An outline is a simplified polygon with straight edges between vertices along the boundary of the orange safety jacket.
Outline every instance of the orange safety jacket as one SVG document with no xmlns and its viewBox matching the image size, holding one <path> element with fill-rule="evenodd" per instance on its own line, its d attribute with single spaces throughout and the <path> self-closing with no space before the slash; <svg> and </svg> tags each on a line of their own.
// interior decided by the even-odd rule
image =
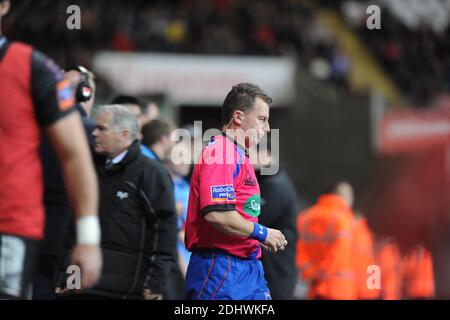
<svg viewBox="0 0 450 320">
<path fill-rule="evenodd" d="M 357 293 L 357 298 L 363 300 L 379 299 L 380 294 L 380 290 L 367 284 L 371 270 L 369 267 L 376 265 L 374 250 L 374 240 L 373 235 L 368 225 L 366 218 L 362 217 L 360 218 L 355 218 L 353 233 L 353 258 L 355 278 L 355 282 Z"/>
<path fill-rule="evenodd" d="M 419 246 L 407 254 L 405 256 L 403 260 L 403 268 L 404 292 L 405 298 L 412 299 L 426 299 L 433 298 L 434 294 L 434 285 L 433 266 L 431 254 L 427 249 L 422 246 Z"/>
<path fill-rule="evenodd" d="M 300 213 L 297 219 L 297 226 L 299 238 L 296 247 L 296 264 L 302 277 L 309 282 L 308 299 L 357 299 L 352 260 L 352 240 L 353 212 L 342 197 L 332 194 L 327 194 L 319 197 L 317 204 L 304 212 Z"/>
<path fill-rule="evenodd" d="M 402 264 L 400 251 L 397 245 L 393 240 L 387 239 L 382 239 L 377 243 L 376 256 L 377 263 L 380 267 L 381 273 L 381 298 L 384 300 L 401 300 L 402 282 Z"/>
</svg>

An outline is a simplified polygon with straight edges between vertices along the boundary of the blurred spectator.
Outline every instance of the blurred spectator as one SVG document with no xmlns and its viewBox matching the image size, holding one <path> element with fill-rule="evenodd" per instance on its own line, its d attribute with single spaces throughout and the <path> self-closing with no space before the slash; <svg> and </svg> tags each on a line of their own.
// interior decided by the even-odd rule
<svg viewBox="0 0 450 320">
<path fill-rule="evenodd" d="M 265 0 L 233 1 L 204 1 L 150 2 L 142 0 L 132 1 L 119 0 L 114 2 L 78 0 L 76 4 L 82 9 L 82 29 L 72 33 L 66 33 L 65 9 L 73 2 L 66 0 L 61 0 L 57 6 L 51 6 L 49 0 L 37 2 L 17 0 L 14 4 L 13 13 L 6 25 L 9 36 L 18 39 L 29 40 L 39 45 L 42 50 L 64 64 L 70 64 L 76 61 L 88 65 L 97 50 L 176 52 L 204 54 L 259 55 L 280 55 L 294 51 L 300 56 L 300 62 L 306 65 L 314 58 L 322 58 L 330 64 L 334 39 L 321 23 L 315 20 L 310 9 L 302 2 L 285 0 L 277 2 Z M 20 28 L 8 28 L 17 19 L 21 19 L 26 14 L 27 18 Z M 55 42 L 61 45 L 56 48 Z"/>
<path fill-rule="evenodd" d="M 403 279 L 404 283 L 403 286 L 404 298 L 409 299 L 430 299 L 434 297 L 434 287 L 433 266 L 431 254 L 424 246 L 417 246 L 405 255 L 403 259 Z"/>
<path fill-rule="evenodd" d="M 161 161 L 165 161 L 170 157 L 170 153 L 172 149 L 173 143 L 171 140 L 170 136 L 174 128 L 173 124 L 167 121 L 160 119 L 155 119 L 145 125 L 142 129 L 142 144 L 146 146 L 153 154 L 155 159 Z"/>
<path fill-rule="evenodd" d="M 357 299 L 366 300 L 379 299 L 380 291 L 375 288 L 369 288 L 367 282 L 369 275 L 367 272 L 369 266 L 376 265 L 374 250 L 374 237 L 368 225 L 366 218 L 360 214 L 356 214 L 354 223 L 352 239 L 353 243 L 353 257 L 355 282 L 357 289 Z"/>
<path fill-rule="evenodd" d="M 382 8 L 381 30 L 368 31 L 366 25 L 366 10 L 368 3 L 357 3 L 353 1 L 345 1 L 341 7 L 341 11 L 347 22 L 357 33 L 375 55 L 384 69 L 392 76 L 399 87 L 405 94 L 411 104 L 421 107 L 429 105 L 435 95 L 450 90 L 449 82 L 450 66 L 448 53 L 450 48 L 450 26 L 449 22 L 450 8 L 440 1 L 432 1 L 400 0 L 396 1 L 377 1 Z M 408 5 L 408 10 L 403 9 Z"/>
<path fill-rule="evenodd" d="M 380 298 L 384 300 L 400 300 L 402 296 L 402 277 L 401 254 L 397 244 L 393 239 L 385 237 L 377 240 L 375 247 L 376 259 L 381 271 L 381 294 Z"/>
<path fill-rule="evenodd" d="M 184 243 L 185 231 L 185 224 L 187 212 L 190 186 L 185 177 L 189 174 L 191 166 L 190 157 L 185 157 L 190 155 L 190 141 L 186 142 L 184 141 L 177 144 L 173 147 L 173 154 L 177 154 L 181 158 L 175 160 L 173 156 L 167 159 L 167 166 L 171 175 L 174 187 L 174 193 L 178 218 L 178 231 L 177 256 L 178 268 L 174 268 L 171 281 L 174 292 L 177 295 L 173 298 L 181 300 L 184 299 L 184 280 L 191 253 L 186 248 Z M 184 156 L 187 161 L 187 163 L 179 161 L 183 159 Z"/>
<path fill-rule="evenodd" d="M 260 223 L 270 228 L 274 228 L 279 230 L 285 235 L 288 245 L 284 251 L 275 253 L 267 251 L 263 252 L 261 260 L 264 267 L 266 280 L 267 280 L 271 295 L 273 300 L 289 300 L 293 298 L 294 291 L 298 276 L 298 272 L 295 265 L 295 246 L 297 239 L 296 220 L 299 209 L 297 204 L 296 193 L 293 183 L 283 168 L 280 168 L 278 172 L 274 175 L 265 175 L 261 174 L 261 168 L 275 165 L 278 160 L 271 155 L 270 145 L 260 144 L 258 151 L 258 162 L 254 164 L 256 175 L 261 191 L 261 214 L 258 219 Z"/>
<path fill-rule="evenodd" d="M 142 114 L 143 104 L 137 97 L 131 96 L 122 95 L 115 97 L 111 102 L 111 104 L 117 104 L 125 106 L 133 115 L 137 118 L 139 126 L 139 131 L 142 127 Z"/>
<path fill-rule="evenodd" d="M 159 118 L 160 111 L 158 106 L 155 102 L 146 100 L 143 100 L 142 106 L 141 109 L 141 119 L 142 127 L 146 125 L 148 123 L 154 120 Z"/>
<path fill-rule="evenodd" d="M 297 226 L 299 238 L 297 242 L 296 255 L 296 263 L 301 276 L 309 282 L 308 299 L 356 299 L 357 295 L 354 275 L 352 235 L 354 219 L 352 208 L 354 198 L 353 189 L 349 183 L 342 181 L 332 186 L 324 195 L 320 196 L 316 204 L 299 215 L 297 221 Z"/>
</svg>

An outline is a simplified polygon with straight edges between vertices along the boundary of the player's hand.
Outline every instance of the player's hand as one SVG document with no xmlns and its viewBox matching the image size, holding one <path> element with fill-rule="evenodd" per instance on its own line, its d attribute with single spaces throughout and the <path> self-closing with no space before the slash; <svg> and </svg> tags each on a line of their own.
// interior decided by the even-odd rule
<svg viewBox="0 0 450 320">
<path fill-rule="evenodd" d="M 276 252 L 279 250 L 284 250 L 286 246 L 288 243 L 285 237 L 282 233 L 282 232 L 276 229 L 274 229 L 268 228 L 268 234 L 266 239 L 263 244 L 265 248 L 269 250 L 269 251 Z"/>
<path fill-rule="evenodd" d="M 150 289 L 146 288 L 143 291 L 143 296 L 144 300 L 162 300 L 163 298 L 163 294 L 153 293 Z"/>
<path fill-rule="evenodd" d="M 97 245 L 76 245 L 73 251 L 71 259 L 71 263 L 80 267 L 81 271 L 81 288 L 84 289 L 89 288 L 95 285 L 99 279 L 101 274 L 102 263 L 102 259 L 100 247 Z"/>
<path fill-rule="evenodd" d="M 72 88 L 76 88 L 77 85 L 82 81 L 82 77 L 79 71 L 71 70 L 64 73 L 64 79 L 68 81 L 72 87 Z"/>
</svg>

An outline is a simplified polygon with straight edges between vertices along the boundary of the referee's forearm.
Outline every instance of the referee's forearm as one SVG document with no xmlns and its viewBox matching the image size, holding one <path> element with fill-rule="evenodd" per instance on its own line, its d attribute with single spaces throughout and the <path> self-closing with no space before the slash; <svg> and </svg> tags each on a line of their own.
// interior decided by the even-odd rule
<svg viewBox="0 0 450 320">
<path fill-rule="evenodd" d="M 248 237 L 252 234 L 254 227 L 253 223 L 245 219 L 236 211 L 227 211 L 221 212 L 217 211 L 213 211 L 205 214 L 205 220 L 209 223 L 220 232 L 231 235 L 244 237 Z"/>
</svg>

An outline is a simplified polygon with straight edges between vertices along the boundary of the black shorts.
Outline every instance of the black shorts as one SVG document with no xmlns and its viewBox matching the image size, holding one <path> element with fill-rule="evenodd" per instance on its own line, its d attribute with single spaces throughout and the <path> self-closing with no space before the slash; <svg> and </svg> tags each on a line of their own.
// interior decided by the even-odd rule
<svg viewBox="0 0 450 320">
<path fill-rule="evenodd" d="M 35 270 L 38 254 L 38 241 L 31 240 L 11 235 L 0 234 L 0 299 L 23 299 L 30 298 L 31 286 Z"/>
</svg>

